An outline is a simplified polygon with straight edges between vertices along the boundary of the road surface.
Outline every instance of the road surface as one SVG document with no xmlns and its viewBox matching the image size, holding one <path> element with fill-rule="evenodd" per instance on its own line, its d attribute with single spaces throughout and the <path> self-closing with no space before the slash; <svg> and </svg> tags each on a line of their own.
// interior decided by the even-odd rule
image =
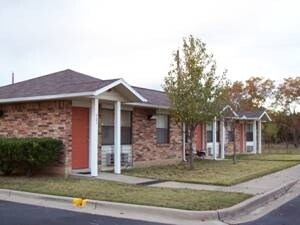
<svg viewBox="0 0 300 225">
<path fill-rule="evenodd" d="M 164 224 L 141 221 L 125 219 L 116 218 L 104 216 L 82 213 L 63 210 L 23 204 L 5 201 L 0 201 L 0 225 L 162 225 Z"/>
<path fill-rule="evenodd" d="M 240 224 L 241 225 L 300 225 L 300 195 L 292 200 L 286 203 L 277 209 L 276 209 L 268 214 L 254 221 L 249 222 Z"/>
</svg>

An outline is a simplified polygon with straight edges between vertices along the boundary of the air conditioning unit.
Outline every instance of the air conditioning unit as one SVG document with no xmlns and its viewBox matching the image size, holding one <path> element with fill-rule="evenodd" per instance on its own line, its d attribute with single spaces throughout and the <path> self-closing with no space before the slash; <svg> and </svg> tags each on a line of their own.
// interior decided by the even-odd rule
<svg viewBox="0 0 300 225">
<path fill-rule="evenodd" d="M 209 155 L 213 155 L 212 147 L 208 147 L 207 149 L 209 153 Z"/>
<path fill-rule="evenodd" d="M 254 148 L 253 146 L 247 146 L 246 148 L 247 152 L 253 152 Z"/>
<path fill-rule="evenodd" d="M 129 160 L 129 154 L 127 153 L 121 153 L 121 166 L 130 166 L 131 164 L 131 162 Z M 114 164 L 114 154 L 112 153 L 107 153 L 106 156 L 106 166 L 113 166 Z"/>
</svg>

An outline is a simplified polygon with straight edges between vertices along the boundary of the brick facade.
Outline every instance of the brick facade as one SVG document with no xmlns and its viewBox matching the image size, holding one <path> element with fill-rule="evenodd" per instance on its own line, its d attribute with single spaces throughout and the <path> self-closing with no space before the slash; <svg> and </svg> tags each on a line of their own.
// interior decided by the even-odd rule
<svg viewBox="0 0 300 225">
<path fill-rule="evenodd" d="M 62 140 L 65 146 L 64 153 L 61 157 L 60 161 L 49 168 L 47 168 L 47 172 L 52 172 L 65 175 L 70 174 L 72 167 L 72 101 L 59 100 L 61 101 L 48 101 L 8 104 L 0 104 L 0 110 L 3 110 L 4 114 L 0 119 L 0 137 L 50 137 Z M 151 115 L 155 114 L 156 110 L 152 109 L 135 108 L 132 112 L 132 143 L 133 165 L 135 166 L 166 162 L 180 161 L 182 157 L 182 128 L 175 123 L 174 119 L 170 118 L 169 125 L 170 142 L 166 144 L 156 144 L 156 120 L 147 118 Z M 99 159 L 101 159 L 101 126 L 99 126 Z"/>
<path fill-rule="evenodd" d="M 244 124 L 240 123 L 235 125 L 235 141 L 236 149 L 237 153 L 243 153 L 244 151 L 244 144 L 245 146 L 244 140 L 245 142 L 244 133 Z M 225 150 L 226 154 L 232 154 L 234 150 L 234 143 L 232 142 L 230 142 L 225 145 Z"/>
<path fill-rule="evenodd" d="M 148 119 L 150 115 L 154 115 L 156 111 L 152 109 L 134 108 L 132 116 L 132 132 L 133 142 L 132 146 L 133 152 L 133 159 L 134 165 L 140 165 L 141 161 L 144 164 L 152 164 L 151 162 L 160 162 L 179 161 L 182 157 L 182 128 L 175 123 L 174 119 L 170 118 L 169 123 L 169 135 L 170 139 L 169 143 L 165 144 L 156 144 L 156 120 L 152 119 Z"/>
<path fill-rule="evenodd" d="M 20 103 L 10 104 L 0 104 L 0 109 L 5 113 L 0 119 L 0 137 L 50 137 L 62 140 L 65 146 L 64 155 L 62 155 L 61 159 L 53 168 L 52 172 L 63 174 L 68 174 L 71 170 L 71 156 L 72 148 L 71 150 L 72 134 L 72 101 L 45 101 L 41 102 Z"/>
</svg>

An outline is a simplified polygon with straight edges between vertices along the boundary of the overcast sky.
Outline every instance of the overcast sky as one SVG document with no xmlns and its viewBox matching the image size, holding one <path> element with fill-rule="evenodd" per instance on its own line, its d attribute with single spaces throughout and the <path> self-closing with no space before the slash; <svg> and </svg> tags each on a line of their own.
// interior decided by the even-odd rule
<svg viewBox="0 0 300 225">
<path fill-rule="evenodd" d="M 300 74 L 300 1 L 278 0 L 250 0 L 220 1 L 210 0 L 205 1 L 173 0 L 135 0 L 106 1 L 96 0 L 51 0 L 45 1 L 35 0 L 0 0 L 0 86 L 11 83 L 11 74 L 13 70 L 18 81 L 47 74 L 68 68 L 104 79 L 122 77 L 131 84 L 158 89 L 160 89 L 164 77 L 169 70 L 173 52 L 182 44 L 182 38 L 191 34 L 206 42 L 210 50 L 214 54 L 219 70 L 228 69 L 228 77 L 232 80 L 244 80 L 253 75 L 260 75 L 277 80 L 290 76 L 294 77 Z"/>
</svg>

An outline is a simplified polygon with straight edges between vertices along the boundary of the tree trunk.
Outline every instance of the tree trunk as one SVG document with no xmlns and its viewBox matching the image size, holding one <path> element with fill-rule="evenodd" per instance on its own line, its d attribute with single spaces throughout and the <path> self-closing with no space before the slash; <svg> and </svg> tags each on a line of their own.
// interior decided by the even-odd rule
<svg viewBox="0 0 300 225">
<path fill-rule="evenodd" d="M 194 167 L 193 163 L 194 159 L 193 152 L 193 146 L 194 130 L 194 126 L 188 125 L 188 137 L 189 153 L 189 165 L 190 169 L 193 169 Z"/>
</svg>

